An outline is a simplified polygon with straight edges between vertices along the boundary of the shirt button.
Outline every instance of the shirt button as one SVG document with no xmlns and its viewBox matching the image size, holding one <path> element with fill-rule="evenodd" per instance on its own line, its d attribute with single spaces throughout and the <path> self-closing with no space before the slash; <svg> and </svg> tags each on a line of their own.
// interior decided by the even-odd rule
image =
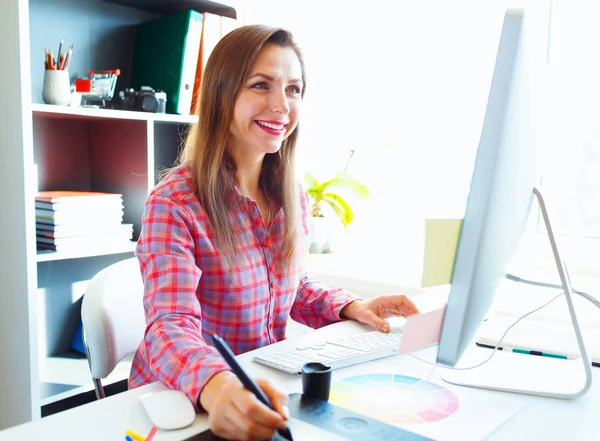
<svg viewBox="0 0 600 441">
<path fill-rule="evenodd" d="M 275 287 L 275 282 L 271 282 L 270 285 L 270 286 L 273 290 Z"/>
<path fill-rule="evenodd" d="M 270 330 L 271 329 L 273 329 L 273 325 L 271 322 L 269 325 Z"/>
<path fill-rule="evenodd" d="M 270 245 L 270 240 L 267 238 L 266 238 L 263 243 L 264 248 L 265 247 L 269 247 Z"/>
</svg>

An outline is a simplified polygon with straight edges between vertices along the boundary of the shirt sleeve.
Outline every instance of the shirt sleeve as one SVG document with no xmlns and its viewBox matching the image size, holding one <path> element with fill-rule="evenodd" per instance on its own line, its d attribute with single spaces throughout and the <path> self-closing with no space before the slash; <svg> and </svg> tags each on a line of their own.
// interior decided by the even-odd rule
<svg viewBox="0 0 600 441">
<path fill-rule="evenodd" d="M 199 410 L 198 398 L 205 385 L 215 374 L 228 368 L 217 350 L 205 342 L 202 336 L 202 311 L 196 292 L 202 272 L 196 264 L 194 255 L 193 226 L 192 215 L 170 196 L 152 195 L 147 200 L 142 221 L 142 230 L 136 250 L 144 281 L 144 305 L 147 324 L 144 341 L 147 357 L 146 362 L 154 377 L 170 388 L 183 391 Z"/>
<path fill-rule="evenodd" d="M 291 310 L 291 318 L 296 321 L 313 328 L 317 328 L 325 326 L 341 320 L 340 316 L 340 312 L 342 308 L 352 301 L 361 299 L 360 297 L 340 288 L 331 289 L 307 274 L 305 272 L 301 278 L 294 303 Z"/>
</svg>

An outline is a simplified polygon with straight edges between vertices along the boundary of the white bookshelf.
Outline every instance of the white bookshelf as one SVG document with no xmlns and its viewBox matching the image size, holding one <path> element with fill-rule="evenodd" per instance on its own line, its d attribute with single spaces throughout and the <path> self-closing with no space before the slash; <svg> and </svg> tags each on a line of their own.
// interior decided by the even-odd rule
<svg viewBox="0 0 600 441">
<path fill-rule="evenodd" d="M 97 248 L 97 247 L 90 249 L 64 252 L 60 252 L 49 250 L 37 250 L 37 262 L 47 262 L 61 260 L 74 259 L 98 256 L 127 253 L 131 253 L 135 250 L 136 242 L 132 242 L 118 246 L 113 246 L 106 248 Z"/>
<path fill-rule="evenodd" d="M 45 47 L 53 47 L 64 37 L 66 44 L 75 44 L 70 79 L 86 76 L 88 69 L 120 68 L 122 72 L 117 89 L 129 87 L 135 24 L 157 17 L 166 11 L 150 11 L 142 1 L 116 3 L 135 5 L 135 8 L 98 0 L 49 2 L 45 0 L 3 0 L 0 18 L 0 37 L 8 51 L 6 57 L 11 60 L 11 69 L 0 69 L 0 81 L 3 85 L 3 113 L 0 119 L 1 145 L 5 166 L 0 178 L 3 191 L 0 195 L 0 301 L 0 430 L 39 418 L 43 407 L 93 389 L 87 360 L 70 352 L 70 343 L 79 320 L 80 301 L 89 280 L 104 267 L 132 255 L 139 232 L 146 197 L 157 181 L 158 171 L 173 166 L 188 128 L 197 121 L 197 116 L 160 114 L 106 109 L 53 106 L 42 103 L 41 90 L 43 79 L 42 57 Z M 134 224 L 133 242 L 116 247 L 68 252 L 37 251 L 36 241 L 34 199 L 37 185 L 38 190 L 74 190 L 119 193 L 123 195 L 124 223 Z M 127 378 L 131 361 L 126 359 L 104 383 L 108 384 Z"/>
<path fill-rule="evenodd" d="M 124 213 L 123 222 L 134 224 L 133 241 L 118 246 L 100 247 L 63 252 L 37 250 L 35 257 L 38 279 L 37 285 L 40 350 L 39 389 L 39 408 L 93 389 L 86 358 L 56 355 L 69 353 L 72 335 L 79 320 L 81 297 L 89 280 L 101 269 L 117 261 L 131 257 L 140 231 L 145 199 L 156 182 L 158 169 L 174 165 L 186 129 L 197 120 L 196 116 L 157 114 L 133 111 L 55 106 L 43 104 L 32 104 L 31 109 L 33 132 L 33 160 L 37 166 L 39 190 L 74 190 L 119 193 L 123 198 Z M 121 366 L 106 384 L 126 378 L 129 370 Z"/>
<path fill-rule="evenodd" d="M 0 119 L 1 142 L 5 167 L 0 176 L 0 185 L 4 190 L 0 195 L 0 244 L 0 333 L 0 429 L 29 421 L 33 418 L 39 418 L 39 394 L 37 344 L 37 311 L 35 307 L 36 283 L 36 263 L 32 256 L 35 252 L 33 205 L 28 206 L 27 197 L 33 194 L 34 188 L 29 184 L 33 167 L 30 111 L 28 107 L 31 100 L 30 89 L 28 3 L 24 0 L 3 0 L 0 18 L 0 38 L 5 46 L 4 58 L 11 61 L 12 69 L 0 69 L 0 78 L 5 108 Z"/>
<path fill-rule="evenodd" d="M 51 105 L 38 103 L 35 103 L 31 106 L 34 117 L 41 117 L 61 119 L 80 119 L 84 120 L 103 119 L 128 120 L 179 123 L 189 124 L 197 122 L 198 118 L 196 115 L 178 115 L 159 113 L 153 113 L 134 111 L 94 108 L 87 108 Z"/>
</svg>

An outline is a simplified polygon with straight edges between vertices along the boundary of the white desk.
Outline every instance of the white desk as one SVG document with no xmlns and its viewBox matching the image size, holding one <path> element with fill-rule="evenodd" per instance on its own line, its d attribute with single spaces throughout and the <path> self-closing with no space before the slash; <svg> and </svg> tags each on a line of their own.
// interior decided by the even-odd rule
<svg viewBox="0 0 600 441">
<path fill-rule="evenodd" d="M 137 399 L 141 393 L 162 388 L 160 384 L 155 383 L 26 424 L 0 431 L 0 441 L 17 441 L 43 439 L 67 441 L 122 440 L 127 428 L 145 436 L 152 427 Z M 594 381 L 590 390 L 583 398 L 571 401 L 533 397 L 474 389 L 468 389 L 483 402 L 488 398 L 499 395 L 524 403 L 525 407 L 488 437 L 489 441 L 510 440 L 514 441 L 538 439 L 546 441 L 571 440 L 585 441 L 600 439 L 600 425 L 597 420 L 600 409 L 600 369 L 593 368 Z M 254 351 L 237 357 L 252 376 L 269 378 L 286 393 L 301 392 L 301 380 L 299 376 L 288 375 L 251 362 Z M 383 364 L 394 367 L 399 374 L 427 377 L 431 368 L 409 355 L 391 357 L 362 365 L 361 369 Z M 336 335 L 360 332 L 362 326 L 354 322 L 341 322 L 277 344 L 282 346 L 297 344 L 297 340 L 304 340 L 325 335 Z M 180 440 L 207 429 L 207 417 L 199 414 L 192 426 L 182 430 L 170 432 L 159 431 L 154 439 L 158 441 L 165 440 Z M 435 346 L 418 351 L 415 355 L 431 360 L 435 357 Z M 357 367 L 335 370 L 333 380 L 344 376 L 344 372 Z M 272 345 L 257 351 L 274 350 L 276 345 Z M 468 431 L 468 426 L 456 430 Z"/>
</svg>

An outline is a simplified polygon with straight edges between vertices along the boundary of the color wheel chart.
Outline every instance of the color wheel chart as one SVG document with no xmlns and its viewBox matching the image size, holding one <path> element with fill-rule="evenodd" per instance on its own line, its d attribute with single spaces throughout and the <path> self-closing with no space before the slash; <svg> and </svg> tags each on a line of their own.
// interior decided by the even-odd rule
<svg viewBox="0 0 600 441">
<path fill-rule="evenodd" d="M 395 374 L 373 373 L 348 377 L 332 384 L 330 394 L 329 402 L 357 413 L 362 414 L 389 424 L 424 423 L 429 423 L 445 419 L 455 413 L 459 407 L 458 399 L 452 392 L 440 385 L 418 378 Z"/>
</svg>

